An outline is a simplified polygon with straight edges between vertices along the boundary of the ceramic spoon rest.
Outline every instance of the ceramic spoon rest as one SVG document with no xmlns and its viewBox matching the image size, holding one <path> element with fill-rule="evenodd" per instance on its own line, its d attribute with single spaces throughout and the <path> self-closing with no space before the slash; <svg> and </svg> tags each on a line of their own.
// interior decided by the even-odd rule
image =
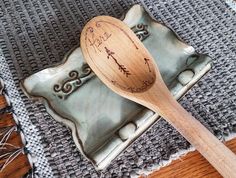
<svg viewBox="0 0 236 178">
<path fill-rule="evenodd" d="M 158 119 L 158 115 L 147 109 L 135 103 L 121 97 L 114 93 L 103 84 L 94 74 L 84 61 L 79 46 L 68 54 L 60 65 L 40 71 L 27 78 L 22 82 L 24 91 L 30 98 L 41 98 L 49 114 L 54 118 L 70 127 L 72 131 L 74 141 L 81 152 L 85 157 L 92 161 L 97 169 L 102 169 L 106 166 L 141 134 Z M 210 63 L 211 59 L 208 56 L 196 53 L 194 48 L 180 41 L 174 33 L 168 28 L 152 19 L 139 5 L 134 5 L 126 14 L 123 20 L 135 33 L 144 44 L 156 61 L 160 70 L 162 76 L 169 89 L 176 99 L 180 98 L 187 91 L 210 69 Z"/>
</svg>

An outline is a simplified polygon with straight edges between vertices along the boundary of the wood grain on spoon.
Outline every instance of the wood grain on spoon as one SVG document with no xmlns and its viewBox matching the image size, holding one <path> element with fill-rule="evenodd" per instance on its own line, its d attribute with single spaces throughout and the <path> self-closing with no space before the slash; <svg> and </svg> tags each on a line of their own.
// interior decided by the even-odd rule
<svg viewBox="0 0 236 178">
<path fill-rule="evenodd" d="M 236 178 L 236 158 L 234 154 L 211 133 L 186 111 L 178 103 L 171 95 L 163 81 L 156 65 L 152 57 L 144 46 L 130 29 L 121 20 L 106 16 L 100 16 L 94 18 L 87 23 L 82 32 L 81 37 L 81 48 L 84 56 L 87 62 L 99 78 L 110 88 L 115 92 L 124 97 L 141 104 L 160 114 L 180 132 L 224 177 L 229 177 Z"/>
</svg>

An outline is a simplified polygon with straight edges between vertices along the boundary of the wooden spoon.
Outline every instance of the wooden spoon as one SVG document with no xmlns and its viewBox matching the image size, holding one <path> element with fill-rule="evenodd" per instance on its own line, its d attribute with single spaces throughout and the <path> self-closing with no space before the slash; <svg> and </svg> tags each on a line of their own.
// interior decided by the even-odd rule
<svg viewBox="0 0 236 178">
<path fill-rule="evenodd" d="M 84 28 L 81 35 L 81 48 L 84 56 L 87 62 L 98 77 L 111 89 L 118 94 L 126 98 L 145 106 L 158 113 L 177 129 L 224 177 L 236 178 L 236 159 L 235 155 L 198 121 L 187 112 L 182 107 L 172 96 L 168 90 L 162 79 L 158 69 L 152 57 L 144 46 L 132 31 L 120 20 L 107 16 L 98 16 L 89 21 Z"/>
</svg>

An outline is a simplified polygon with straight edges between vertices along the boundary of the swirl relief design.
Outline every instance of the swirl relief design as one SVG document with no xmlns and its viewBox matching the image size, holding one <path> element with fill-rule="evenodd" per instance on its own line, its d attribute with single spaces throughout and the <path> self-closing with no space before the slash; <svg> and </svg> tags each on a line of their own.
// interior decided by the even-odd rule
<svg viewBox="0 0 236 178">
<path fill-rule="evenodd" d="M 75 70 L 70 71 L 68 75 L 62 82 L 58 83 L 53 86 L 53 90 L 56 96 L 59 98 L 64 100 L 65 99 L 72 93 L 75 91 L 85 83 L 90 77 L 91 79 L 92 72 L 91 68 L 87 65 L 89 64 L 84 63 L 82 66 L 81 71 L 79 72 Z"/>
</svg>

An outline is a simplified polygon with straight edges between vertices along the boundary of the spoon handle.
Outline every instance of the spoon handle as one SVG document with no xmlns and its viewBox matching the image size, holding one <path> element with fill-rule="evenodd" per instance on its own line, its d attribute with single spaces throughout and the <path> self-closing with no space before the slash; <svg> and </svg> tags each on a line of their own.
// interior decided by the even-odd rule
<svg viewBox="0 0 236 178">
<path fill-rule="evenodd" d="M 228 178 L 236 178 L 236 157 L 234 153 L 230 150 L 221 142 L 207 129 L 197 120 L 192 116 L 171 96 L 167 99 L 166 96 L 164 97 L 165 104 L 159 105 L 155 105 L 153 109 L 157 112 L 163 117 L 181 133 L 200 153 L 211 163 L 213 167 L 218 170 L 221 175 Z"/>
</svg>

